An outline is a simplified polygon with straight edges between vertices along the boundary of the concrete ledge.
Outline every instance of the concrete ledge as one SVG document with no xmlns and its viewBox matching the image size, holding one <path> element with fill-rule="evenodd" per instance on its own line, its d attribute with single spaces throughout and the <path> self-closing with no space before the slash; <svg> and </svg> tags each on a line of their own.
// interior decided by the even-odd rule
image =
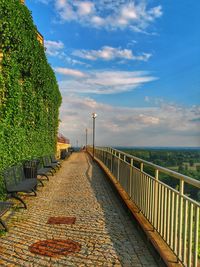
<svg viewBox="0 0 200 267">
<path fill-rule="evenodd" d="M 169 247 L 157 232 L 153 230 L 153 227 L 139 210 L 137 207 L 130 198 L 129 196 L 107 167 L 102 163 L 99 159 L 95 158 L 95 161 L 105 173 L 112 183 L 120 196 L 134 217 L 136 221 L 137 221 L 144 232 L 147 238 L 151 243 L 156 250 L 157 251 L 164 262 L 168 267 L 181 267 L 183 266 L 179 261 L 178 263 L 177 258 L 175 255 Z M 88 153 L 92 158 L 92 155 L 89 151 Z"/>
</svg>

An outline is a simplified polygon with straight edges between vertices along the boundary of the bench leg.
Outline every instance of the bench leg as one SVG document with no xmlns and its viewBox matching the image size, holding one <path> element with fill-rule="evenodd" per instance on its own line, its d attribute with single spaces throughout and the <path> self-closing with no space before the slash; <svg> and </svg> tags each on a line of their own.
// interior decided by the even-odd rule
<svg viewBox="0 0 200 267">
<path fill-rule="evenodd" d="M 0 224 L 4 227 L 5 231 L 8 231 L 8 229 L 4 221 L 0 218 Z"/>
<path fill-rule="evenodd" d="M 25 202 L 16 194 L 12 194 L 8 197 L 10 198 L 14 198 L 18 200 L 23 204 L 25 209 L 27 209 L 27 206 Z"/>
<path fill-rule="evenodd" d="M 41 187 L 44 187 L 44 183 L 40 180 L 37 181 L 43 186 Z"/>
<path fill-rule="evenodd" d="M 42 176 L 46 177 L 49 182 L 49 177 L 46 175 L 44 175 Z"/>
<path fill-rule="evenodd" d="M 53 168 L 54 173 L 56 173 L 56 169 L 58 168 L 54 167 Z"/>
<path fill-rule="evenodd" d="M 37 195 L 37 194 L 35 190 L 34 189 L 30 190 L 33 192 L 36 197 Z"/>
<path fill-rule="evenodd" d="M 45 174 L 42 174 L 39 176 L 44 177 L 48 180 L 46 181 L 49 181 L 49 177 Z"/>
</svg>

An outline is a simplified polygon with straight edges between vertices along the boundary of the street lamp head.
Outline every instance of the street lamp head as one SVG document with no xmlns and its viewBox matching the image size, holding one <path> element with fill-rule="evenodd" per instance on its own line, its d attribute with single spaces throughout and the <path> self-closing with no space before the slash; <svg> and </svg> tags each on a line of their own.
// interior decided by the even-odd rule
<svg viewBox="0 0 200 267">
<path fill-rule="evenodd" d="M 97 116 L 97 114 L 96 113 L 92 113 L 92 117 L 94 120 Z"/>
</svg>

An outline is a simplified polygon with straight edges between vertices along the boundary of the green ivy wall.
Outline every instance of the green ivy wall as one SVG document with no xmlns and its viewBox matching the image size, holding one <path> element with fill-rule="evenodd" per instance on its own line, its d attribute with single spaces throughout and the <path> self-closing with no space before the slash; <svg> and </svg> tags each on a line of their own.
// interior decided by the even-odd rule
<svg viewBox="0 0 200 267">
<path fill-rule="evenodd" d="M 0 63 L 0 171 L 11 165 L 15 164 L 24 160 L 52 153 L 54 153 L 56 148 L 56 139 L 58 127 L 58 121 L 59 109 L 61 102 L 61 97 L 54 73 L 47 61 L 45 54 L 44 48 L 37 40 L 37 29 L 33 22 L 31 14 L 25 5 L 20 4 L 20 0 L 0 0 L 0 58 L 3 53 L 3 57 Z M 2 178 L 0 178 L 0 197 L 4 191 Z"/>
</svg>

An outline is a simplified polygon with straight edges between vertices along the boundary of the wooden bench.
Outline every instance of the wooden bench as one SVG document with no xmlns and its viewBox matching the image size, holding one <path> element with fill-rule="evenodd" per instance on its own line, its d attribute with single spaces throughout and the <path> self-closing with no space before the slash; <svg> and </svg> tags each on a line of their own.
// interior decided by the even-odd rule
<svg viewBox="0 0 200 267">
<path fill-rule="evenodd" d="M 24 201 L 19 197 L 18 193 L 22 192 L 25 193 L 29 193 L 33 192 L 35 195 L 36 197 L 37 179 L 38 178 L 34 178 L 26 179 L 24 172 L 24 170 L 23 165 L 18 165 L 10 167 L 3 171 L 3 176 L 6 190 L 9 198 L 14 198 L 18 200 L 23 204 L 25 209 L 27 208 L 27 207 Z"/>
<path fill-rule="evenodd" d="M 1 218 L 5 213 L 13 204 L 9 202 L 6 202 L 0 201 L 0 225 L 2 225 L 6 232 L 7 230 L 8 232 L 8 228 L 7 226 L 3 220 Z"/>
</svg>

